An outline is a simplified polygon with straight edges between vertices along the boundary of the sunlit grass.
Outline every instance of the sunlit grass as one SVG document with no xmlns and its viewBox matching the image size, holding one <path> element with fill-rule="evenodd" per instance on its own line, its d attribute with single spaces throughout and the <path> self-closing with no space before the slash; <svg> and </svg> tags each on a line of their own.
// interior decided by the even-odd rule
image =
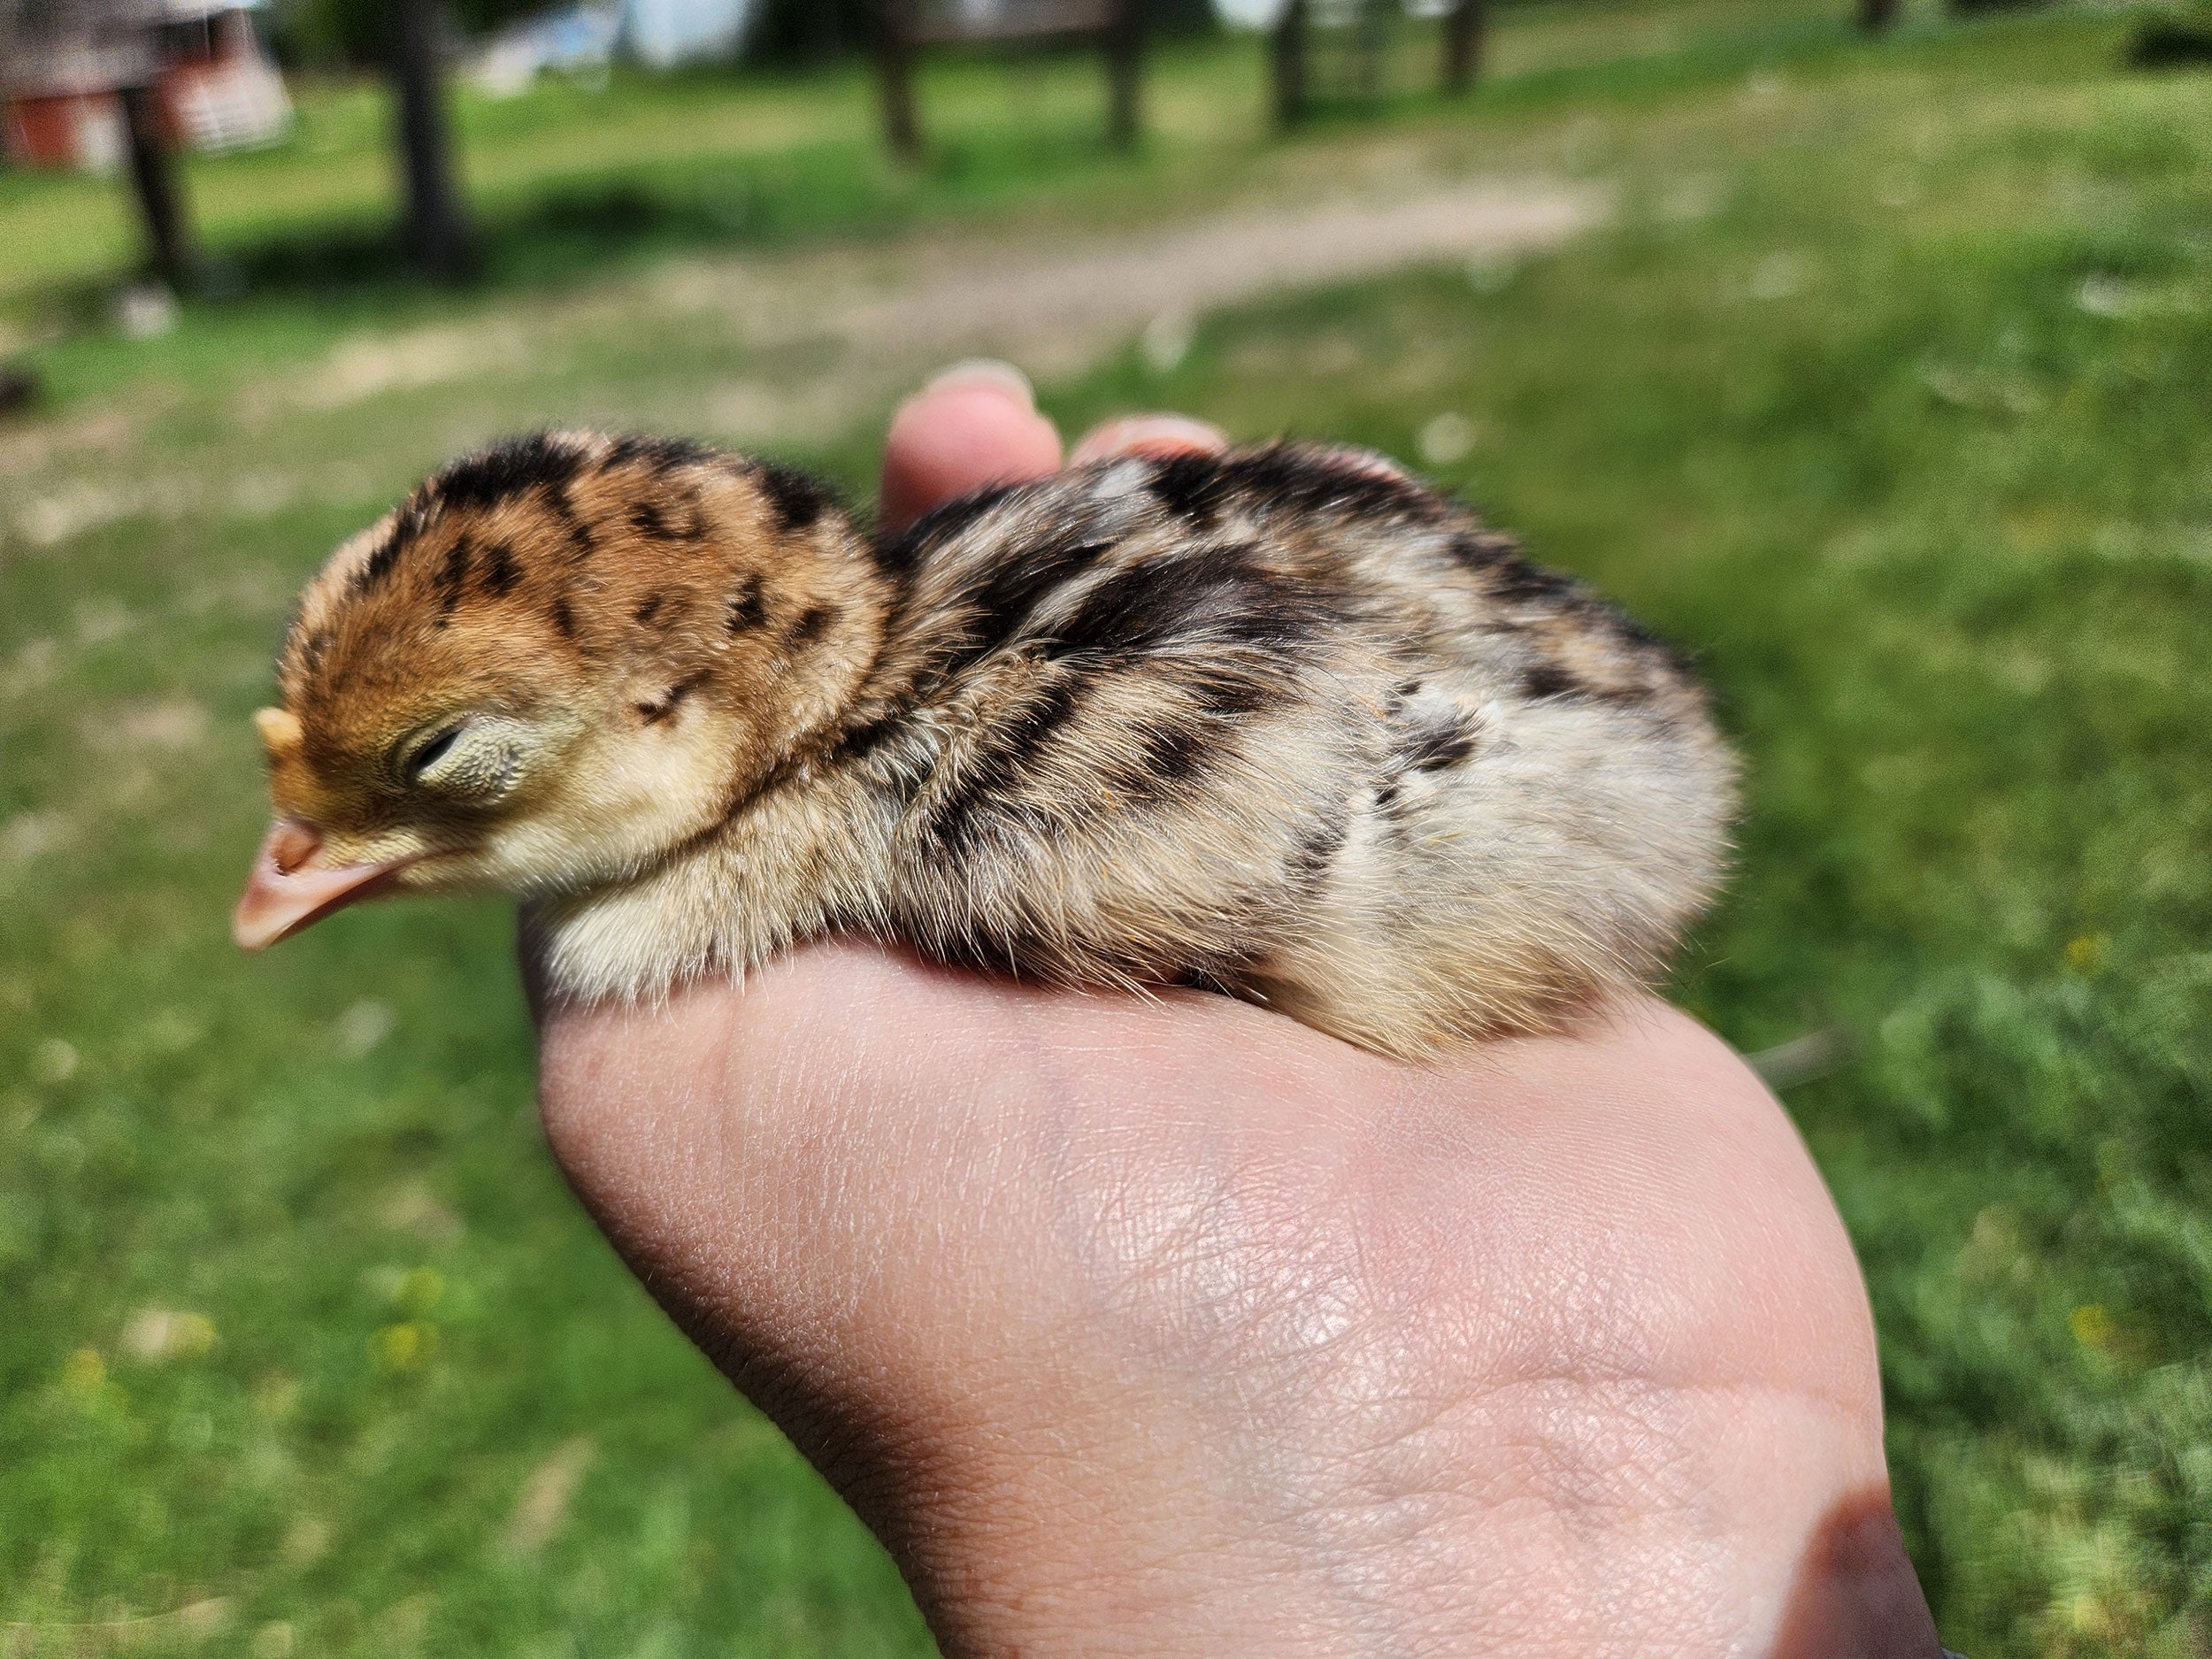
<svg viewBox="0 0 2212 1659">
<path fill-rule="evenodd" d="M 496 230 L 551 191 L 584 198 L 643 190 L 708 199 L 684 239 L 741 242 L 775 234 L 780 221 L 859 228 L 904 201 L 964 200 L 1115 169 L 1102 141 L 1102 84 L 1096 60 L 1081 53 L 1015 57 L 939 52 L 926 58 L 919 96 L 937 165 L 915 177 L 882 154 L 873 83 L 858 66 L 799 76 L 703 69 L 660 81 L 620 71 L 601 89 L 550 76 L 520 96 L 491 99 L 460 75 L 453 85 L 461 171 L 476 205 Z M 396 211 L 388 107 L 380 86 L 309 80 L 295 86 L 298 122 L 283 143 L 255 153 L 188 159 L 184 186 L 201 245 L 215 259 L 218 288 L 237 280 L 221 268 L 269 242 L 382 229 Z M 1683 0 L 1630 8 L 1548 0 L 1502 11 L 1494 34 L 1494 78 L 1502 85 L 1532 73 L 1802 44 L 1806 32 L 1835 35 L 1840 14 L 1827 0 Z M 120 181 L 52 173 L 0 175 L 0 319 L 27 320 L 58 287 L 113 282 L 136 259 L 135 230 Z M 1158 52 L 1147 90 L 1148 142 L 1154 165 L 1199 172 L 1240 157 L 1266 135 L 1269 109 L 1264 46 L 1254 36 Z M 1434 45 L 1425 27 L 1402 30 L 1386 81 L 1394 96 L 1417 95 L 1432 81 Z M 794 169 L 814 201 L 761 211 Z M 546 262 L 524 247 L 514 263 L 526 269 Z"/>
</svg>

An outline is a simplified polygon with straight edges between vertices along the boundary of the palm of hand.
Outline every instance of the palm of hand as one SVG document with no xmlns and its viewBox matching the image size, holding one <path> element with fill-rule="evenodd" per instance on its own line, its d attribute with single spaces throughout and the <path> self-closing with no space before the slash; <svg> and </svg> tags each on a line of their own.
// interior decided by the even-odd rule
<svg viewBox="0 0 2212 1659">
<path fill-rule="evenodd" d="M 1649 1002 L 1579 1038 L 1501 1044 L 1448 1071 L 1401 1066 L 1224 998 L 1171 992 L 1149 1003 L 997 985 L 860 947 L 819 946 L 772 967 L 742 992 L 703 987 L 659 1012 L 559 1012 L 544 1029 L 544 1111 L 553 1143 L 584 1199 L 668 1308 L 839 1486 L 894 1550 L 948 1652 L 1935 1653 L 1887 1514 L 1870 1319 L 1847 1240 L 1780 1107 L 1723 1046 L 1680 1014 Z M 930 394 L 895 426 L 886 511 L 1058 460 L 1016 399 L 972 386 Z"/>
</svg>

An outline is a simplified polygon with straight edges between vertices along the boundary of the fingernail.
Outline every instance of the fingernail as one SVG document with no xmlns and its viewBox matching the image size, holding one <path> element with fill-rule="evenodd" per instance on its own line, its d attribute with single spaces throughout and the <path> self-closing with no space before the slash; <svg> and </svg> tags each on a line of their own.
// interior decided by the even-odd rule
<svg viewBox="0 0 2212 1659">
<path fill-rule="evenodd" d="M 1069 457 L 1072 465 L 1126 454 L 1215 451 L 1229 447 L 1226 434 L 1210 424 L 1176 415 L 1159 414 L 1127 417 L 1109 422 L 1086 434 Z"/>
<path fill-rule="evenodd" d="M 1025 409 L 1034 409 L 1034 391 L 1028 378 L 1012 364 L 994 358 L 974 358 L 959 361 L 938 372 L 926 382 L 925 391 L 936 391 L 963 386 L 992 387 L 1008 393 Z"/>
</svg>

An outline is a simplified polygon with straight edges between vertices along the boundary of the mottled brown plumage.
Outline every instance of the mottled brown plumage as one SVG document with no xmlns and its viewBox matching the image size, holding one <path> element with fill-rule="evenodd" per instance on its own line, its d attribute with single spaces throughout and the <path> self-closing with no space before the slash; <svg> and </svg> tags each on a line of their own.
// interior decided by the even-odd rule
<svg viewBox="0 0 2212 1659">
<path fill-rule="evenodd" d="M 900 537 L 873 541 L 799 474 L 683 443 L 571 434 L 527 438 L 453 464 L 336 555 L 308 588 L 280 664 L 283 708 L 260 716 L 281 819 L 241 910 L 241 940 L 265 943 L 365 889 L 503 888 L 526 897 L 554 988 L 575 998 L 648 998 L 833 930 L 904 940 L 933 956 L 1041 979 L 1102 986 L 1205 985 L 1248 997 L 1366 1047 L 1413 1057 L 1488 1035 L 1555 1028 L 1601 995 L 1653 974 L 1715 886 L 1732 802 L 1732 765 L 1680 660 L 1579 585 L 1532 565 L 1461 507 L 1370 457 L 1292 446 L 1102 463 L 950 503 Z"/>
</svg>

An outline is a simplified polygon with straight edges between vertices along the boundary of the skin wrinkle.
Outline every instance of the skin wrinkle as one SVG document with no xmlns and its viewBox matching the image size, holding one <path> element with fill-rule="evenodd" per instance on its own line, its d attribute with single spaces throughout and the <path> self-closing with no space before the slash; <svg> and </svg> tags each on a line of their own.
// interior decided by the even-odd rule
<svg viewBox="0 0 2212 1659">
<path fill-rule="evenodd" d="M 761 1261 L 758 1285 L 731 1292 L 774 1315 L 756 1333 L 749 1370 L 769 1374 L 778 1393 L 802 1395 L 826 1388 L 848 1402 L 853 1421 L 840 1432 L 810 1438 L 806 1449 L 826 1470 L 843 1473 L 856 1502 L 881 1525 L 897 1511 L 893 1494 L 902 1483 L 920 1483 L 910 1460 L 890 1456 L 892 1448 L 927 1441 L 929 1410 L 896 1385 L 897 1371 L 881 1356 L 882 1338 L 871 1329 L 870 1293 L 883 1289 L 861 1271 L 838 1271 L 815 1254 L 772 1249 Z M 741 1149 L 737 1164 L 759 1193 L 758 1213 L 770 1239 L 803 1238 L 818 1227 L 837 1240 L 833 1262 L 865 1264 L 869 1251 L 843 1218 L 865 1214 L 865 1194 L 854 1191 L 866 1173 L 837 1153 L 851 1135 L 851 1079 L 809 1075 L 825 1056 L 841 1071 L 847 1066 L 835 1044 L 816 1048 L 805 1064 L 777 1044 L 768 1047 L 765 1069 L 756 1049 L 729 1045 L 730 1082 L 736 1097 L 803 1089 L 839 1108 L 810 1114 L 777 1137 Z M 799 1215 L 791 1215 L 794 1184 L 780 1176 L 794 1164 L 827 1172 L 830 1183 L 797 1188 Z M 826 1280 L 830 1294 L 817 1294 Z"/>
<path fill-rule="evenodd" d="M 1260 1182 L 1256 1209 L 1279 1208 L 1289 1214 L 1290 1226 L 1261 1229 L 1273 1242 L 1261 1250 L 1249 1275 L 1270 1286 L 1263 1299 L 1237 1281 L 1234 1262 L 1202 1248 L 1207 1235 L 1251 1232 L 1224 1185 L 1210 1197 L 1177 1204 L 1180 1225 L 1156 1227 L 1143 1259 L 1131 1262 L 1126 1251 L 1110 1253 L 1111 1268 L 1167 1285 L 1171 1302 L 1191 1309 L 1204 1351 L 1220 1342 L 1219 1330 L 1271 1320 L 1277 1310 L 1288 1315 L 1288 1331 L 1257 1348 L 1248 1335 L 1240 1344 L 1243 1353 L 1263 1371 L 1324 1367 L 1325 1376 L 1311 1385 L 1317 1414 L 1342 1415 L 1348 1408 L 1394 1402 L 1397 1391 L 1354 1353 L 1349 1364 L 1332 1365 L 1339 1352 L 1363 1347 L 1349 1309 L 1319 1330 L 1312 1323 L 1317 1291 L 1335 1277 L 1356 1282 L 1361 1278 L 1358 1240 L 1351 1241 L 1349 1265 L 1337 1273 L 1297 1267 L 1296 1233 L 1305 1226 L 1294 1199 Z M 1425 1480 L 1409 1483 L 1402 1468 L 1368 1481 L 1393 1495 L 1350 1502 L 1341 1487 L 1326 1491 L 1314 1482 L 1310 1457 L 1297 1466 L 1277 1460 L 1271 1490 L 1254 1493 L 1272 1506 L 1275 1527 L 1307 1548 L 1319 1542 L 1348 1564 L 1332 1579 L 1342 1594 L 1379 1609 L 1403 1586 L 1392 1584 L 1387 1544 L 1430 1525 L 1440 1501 Z M 1330 1463 L 1359 1470 L 1384 1453 L 1402 1451 L 1421 1425 L 1375 1425 L 1365 1442 L 1338 1436 L 1331 1444 Z M 1110 1229 L 1094 1226 L 1085 1236 L 1111 1241 Z M 1279 1395 L 1291 1391 L 1279 1381 L 1263 1391 Z M 1586 1490 L 1572 1495 L 1585 1508 L 1592 1502 Z M 1141 1285 L 1135 1301 L 1154 1294 L 1149 1285 Z M 1202 1310 L 1210 1307 L 1222 1310 L 1210 1321 Z"/>
<path fill-rule="evenodd" d="M 1640 1467 L 1640 1464 L 1637 1464 L 1637 1463 L 1628 1463 L 1625 1467 L 1631 1467 L 1631 1469 L 1635 1469 L 1635 1467 Z M 1582 1498 L 1586 1498 L 1586 1494 L 1582 1494 Z M 1635 1299 L 1628 1299 L 1632 1303 Z M 1608 1461 L 1610 1463 L 1610 1460 Z"/>
<path fill-rule="evenodd" d="M 1205 1283 L 1210 1268 L 1225 1265 L 1218 1261 L 1209 1263 L 1203 1243 L 1208 1235 L 1223 1231 L 1219 1217 L 1210 1214 L 1223 1200 L 1225 1188 L 1217 1184 L 1210 1194 L 1194 1191 L 1173 1209 L 1180 1212 L 1173 1220 L 1153 1226 L 1140 1249 L 1131 1250 L 1125 1241 L 1118 1248 L 1103 1209 L 1082 1217 L 1077 1228 L 1081 1248 L 1094 1251 L 1105 1245 L 1108 1277 L 1133 1275 L 1138 1282 L 1133 1292 L 1111 1299 L 1116 1310 L 1148 1296 L 1141 1281 L 1148 1277 L 1194 1279 L 1202 1282 L 1170 1291 L 1171 1301 L 1186 1307 L 1228 1302 L 1232 1319 L 1250 1319 L 1255 1310 L 1232 1284 L 1225 1295 L 1221 1282 Z M 1079 1187 L 1096 1179 L 1087 1170 L 1079 1180 L 1063 1176 L 1052 1185 L 1058 1190 Z M 1291 1305 L 1295 1308 L 1299 1286 L 1291 1286 Z M 1279 1276 L 1263 1263 L 1261 1274 L 1271 1278 Z M 1102 1163 L 1111 1156 L 1094 1155 L 1090 1163 Z M 1312 1502 L 1317 1507 L 1328 1501 L 1317 1495 Z M 1295 1345 L 1310 1349 L 1310 1339 Z"/>
<path fill-rule="evenodd" d="M 1475 1236 L 1433 1233 L 1405 1240 L 1402 1248 L 1416 1259 L 1451 1262 L 1512 1244 L 1510 1234 L 1531 1227 L 1509 1228 L 1505 1222 L 1540 1198 L 1544 1189 L 1519 1176 L 1511 1137 L 1482 1161 L 1485 1174 L 1478 1188 L 1437 1208 L 1444 1217 L 1485 1217 L 1491 1223 Z M 1558 1322 L 1548 1342 L 1588 1326 L 1584 1310 L 1590 1300 L 1613 1297 L 1606 1283 L 1588 1277 L 1591 1265 L 1602 1259 L 1617 1272 L 1633 1270 L 1651 1257 L 1650 1243 L 1638 1230 L 1615 1227 L 1606 1250 L 1585 1248 L 1593 1236 L 1586 1230 L 1572 1242 L 1576 1258 L 1557 1263 L 1569 1276 L 1555 1284 L 1554 1263 L 1525 1256 L 1518 1260 L 1512 1281 L 1541 1289 L 1528 1313 L 1555 1310 Z M 1588 1131 L 1572 1137 L 1558 1156 L 1589 1169 L 1602 1214 L 1632 1215 L 1640 1193 L 1664 1184 L 1662 1171 L 1680 1156 L 1641 1130 L 1642 1118 L 1632 1115 L 1601 1135 Z M 1732 1240 L 1715 1230 L 1700 1204 L 1674 1210 L 1706 1229 L 1696 1253 L 1704 1259 L 1784 1260 L 1789 1244 L 1764 1227 L 1750 1240 Z M 1406 1160 L 1411 1169 L 1444 1166 L 1456 1156 L 1450 1138 L 1431 1135 Z M 1810 1197 L 1817 1194 L 1794 1136 L 1786 1132 L 1774 1148 L 1792 1159 Z M 1653 1318 L 1673 1317 L 1662 1297 L 1647 1290 L 1646 1294 L 1615 1299 L 1620 1307 L 1649 1309 Z M 1734 1310 L 1744 1308 L 1740 1281 L 1731 1279 L 1724 1288 Z M 1768 1307 L 1778 1307 L 1788 1287 L 1778 1283 L 1768 1295 Z M 1639 1368 L 1644 1363 L 1640 1340 L 1628 1352 Z M 1402 1115 L 1385 1120 L 1390 1128 L 1403 1129 L 1409 1120 Z M 1868 1399 L 1863 1391 L 1854 1403 L 1863 1408 Z"/>
</svg>

